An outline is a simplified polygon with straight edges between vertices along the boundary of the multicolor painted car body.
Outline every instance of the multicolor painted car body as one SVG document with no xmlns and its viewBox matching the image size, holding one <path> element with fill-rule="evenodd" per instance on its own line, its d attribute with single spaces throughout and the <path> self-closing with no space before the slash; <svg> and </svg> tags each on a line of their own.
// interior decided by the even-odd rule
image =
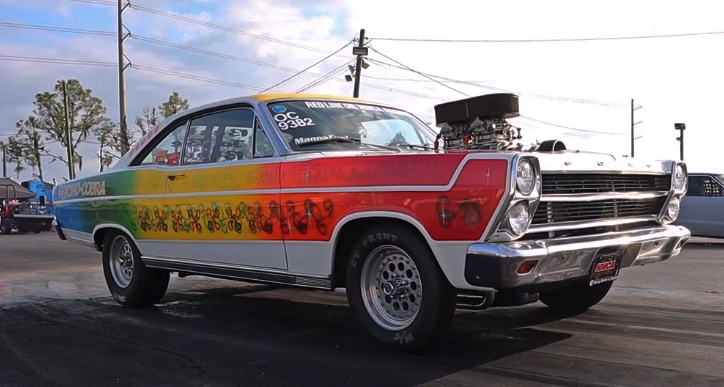
<svg viewBox="0 0 724 387">
<path fill-rule="evenodd" d="M 607 155 L 578 153 L 538 153 L 431 149 L 436 133 L 411 114 L 389 106 L 337 96 L 293 94 L 244 97 L 199 107 L 168 119 L 135 144 L 114 167 L 102 173 L 57 185 L 52 196 L 56 209 L 55 228 L 61 238 L 82 242 L 101 250 L 108 232 L 122 233 L 133 242 L 145 267 L 202 275 L 324 289 L 343 287 L 354 246 L 381 240 L 394 244 L 396 234 L 368 232 L 376 224 L 396 224 L 416 234 L 433 256 L 442 276 L 458 293 L 458 300 L 505 292 L 535 292 L 536 286 L 555 286 L 586 278 L 599 250 L 619 246 L 622 250 L 621 267 L 660 261 L 678 254 L 689 235 L 687 229 L 670 225 L 669 202 L 684 195 L 687 188 L 673 186 L 685 164 L 672 161 L 619 161 Z M 560 223 L 546 220 L 545 215 L 569 211 L 594 211 L 578 206 L 598 200 L 608 206 L 592 217 Z M 513 204 L 524 201 L 530 212 L 523 234 L 512 233 L 507 224 Z M 533 168 L 534 190 L 523 196 L 517 188 L 517 173 L 522 162 Z M 341 132 L 327 133 L 354 121 L 356 126 L 347 129 L 373 142 L 359 144 Z M 609 214 L 636 205 L 636 200 L 655 200 L 645 208 L 621 218 Z M 553 193 L 560 184 L 581 188 L 571 195 Z M 234 132 L 234 139 L 216 138 L 221 130 Z M 640 185 L 640 190 L 615 182 L 620 178 Z M 175 135 L 167 150 L 158 148 Z M 557 183 L 547 184 L 549 174 Z M 593 191 L 584 189 L 587 184 L 595 186 Z M 236 119 L 245 124 L 228 125 Z M 613 191 L 605 189 L 609 180 Z"/>
</svg>

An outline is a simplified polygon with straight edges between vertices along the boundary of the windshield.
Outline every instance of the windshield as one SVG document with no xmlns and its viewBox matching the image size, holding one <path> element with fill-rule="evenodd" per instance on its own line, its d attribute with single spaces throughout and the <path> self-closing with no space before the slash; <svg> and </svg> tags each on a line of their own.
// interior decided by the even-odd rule
<svg viewBox="0 0 724 387">
<path fill-rule="evenodd" d="M 387 146 L 406 147 L 417 146 L 431 149 L 435 138 L 435 133 L 418 119 L 409 113 L 400 110 L 387 108 L 375 105 L 332 101 L 287 101 L 274 103 L 268 105 L 272 118 L 284 139 L 292 150 L 327 149 L 339 150 L 382 149 Z M 355 141 L 338 141 L 339 138 L 357 140 Z"/>
</svg>

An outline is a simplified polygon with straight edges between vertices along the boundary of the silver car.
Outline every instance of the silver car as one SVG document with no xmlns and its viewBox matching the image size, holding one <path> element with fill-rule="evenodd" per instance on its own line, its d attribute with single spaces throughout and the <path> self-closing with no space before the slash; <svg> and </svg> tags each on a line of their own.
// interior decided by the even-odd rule
<svg viewBox="0 0 724 387">
<path fill-rule="evenodd" d="M 680 214 L 675 224 L 684 226 L 691 231 L 692 236 L 714 238 L 724 238 L 724 174 L 708 173 L 690 173 L 688 179 L 689 186 L 688 192 L 681 202 Z"/>
</svg>

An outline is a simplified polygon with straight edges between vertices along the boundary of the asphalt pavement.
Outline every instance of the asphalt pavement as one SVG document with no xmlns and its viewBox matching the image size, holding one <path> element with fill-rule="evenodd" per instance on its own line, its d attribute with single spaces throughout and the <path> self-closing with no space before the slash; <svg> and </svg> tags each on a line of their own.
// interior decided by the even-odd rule
<svg viewBox="0 0 724 387">
<path fill-rule="evenodd" d="M 86 247 L 58 240 L 53 233 L 0 236 L 0 386 L 419 386 L 724 386 L 724 257 L 724 244 L 717 240 L 688 245 L 682 254 L 663 263 L 625 269 L 606 300 L 584 314 L 563 318 L 551 314 L 542 304 L 475 312 L 459 312 L 443 345 L 420 354 L 399 354 L 380 349 L 354 324 L 343 293 L 280 289 L 197 277 L 173 278 L 168 294 L 157 307 L 139 310 L 121 308 L 110 298 L 101 273 L 100 254 Z"/>
</svg>

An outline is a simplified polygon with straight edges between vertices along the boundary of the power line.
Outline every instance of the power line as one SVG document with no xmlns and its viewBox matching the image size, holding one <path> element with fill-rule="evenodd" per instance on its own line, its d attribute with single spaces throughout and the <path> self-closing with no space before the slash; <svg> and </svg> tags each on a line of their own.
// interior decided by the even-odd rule
<svg viewBox="0 0 724 387">
<path fill-rule="evenodd" d="M 264 92 L 274 88 L 286 82 L 307 71 L 313 67 L 327 60 L 338 53 L 351 44 L 355 40 L 351 40 L 334 52 L 328 55 L 314 63 L 302 70 L 301 70 L 287 78 L 265 89 L 264 89 L 259 93 Z"/>
<path fill-rule="evenodd" d="M 613 41 L 618 40 L 638 40 L 645 39 L 668 38 L 686 37 L 712 35 L 723 35 L 724 31 L 711 31 L 707 32 L 695 32 L 672 34 L 650 35 L 625 36 L 611 37 L 594 37 L 572 38 L 557 38 L 535 39 L 434 39 L 412 38 L 376 37 L 375 40 L 382 41 L 417 42 L 461 43 L 544 43 L 567 42 Z"/>
<path fill-rule="evenodd" d="M 262 88 L 254 86 L 233 82 L 212 78 L 195 75 L 167 70 L 159 69 L 145 66 L 135 65 L 135 64 L 130 67 L 143 71 L 152 72 L 160 74 L 170 75 L 188 79 L 191 79 L 211 83 L 228 86 L 252 90 L 261 90 Z"/>
<path fill-rule="evenodd" d="M 590 130 L 577 128 L 558 124 L 548 122 L 534 118 L 526 116 L 520 115 L 519 118 L 521 118 L 532 121 L 547 125 L 556 127 L 564 129 L 572 130 L 580 132 L 595 134 L 612 135 L 627 135 L 622 133 L 616 133 L 597 131 Z"/>
<path fill-rule="evenodd" d="M 584 139 L 591 138 L 591 134 L 586 133 L 582 133 L 575 131 L 572 130 L 567 132 L 566 131 L 562 132 L 562 134 L 573 137 L 582 138 Z M 525 128 L 529 128 L 541 130 L 546 131 L 546 130 L 550 130 L 550 128 L 546 128 L 529 123 L 525 123 Z M 536 137 L 538 136 L 533 136 Z"/>
<path fill-rule="evenodd" d="M 206 5 L 202 5 L 191 1 L 183 0 L 168 0 L 178 3 L 189 5 L 203 9 L 205 9 L 219 12 L 227 14 L 240 16 L 243 17 L 248 16 L 237 12 L 233 12 L 226 10 L 214 7 L 211 7 Z"/>
<path fill-rule="evenodd" d="M 266 36 L 216 24 L 201 21 L 152 8 L 133 4 L 129 7 L 136 10 L 182 21 L 207 27 L 258 39 L 285 45 L 296 48 L 322 53 L 328 53 L 328 51 L 314 47 Z M 78 2 L 102 5 L 115 6 L 116 4 L 112 2 L 103 0 L 66 0 L 69 1 Z"/>
<path fill-rule="evenodd" d="M 530 117 L 520 116 L 523 118 L 545 124 L 557 127 L 586 133 L 590 133 L 611 135 L 615 135 L 615 133 L 611 133 L 601 132 L 594 131 L 571 127 L 555 124 L 536 119 Z M 425 74 L 415 70 L 399 62 L 380 52 L 374 48 L 370 47 L 371 50 L 384 57 L 387 59 L 392 61 L 410 71 L 434 80 L 434 78 Z M 469 95 L 463 92 L 458 90 L 436 80 L 436 82 L 446 87 L 459 93 L 469 97 Z"/>
<path fill-rule="evenodd" d="M 155 9 L 131 4 L 132 9 L 154 14 L 174 19 L 186 22 L 224 31 L 258 39 L 276 43 L 296 48 L 322 53 L 327 53 L 328 51 L 314 47 L 304 45 L 262 35 L 256 34 L 241 30 L 215 24 L 205 22 L 162 11 Z"/>
<path fill-rule="evenodd" d="M 47 63 L 58 64 L 81 65 L 93 66 L 108 67 L 114 67 L 118 64 L 114 62 L 106 62 L 94 61 L 82 60 L 64 59 L 50 58 L 34 57 L 18 56 L 0 55 L 0 60 L 11 61 L 24 62 Z"/>
<path fill-rule="evenodd" d="M 469 97 L 468 94 L 461 91 L 443 83 L 434 79 L 434 78 L 423 73 L 415 70 L 399 62 L 380 52 L 373 47 L 368 47 L 373 51 L 391 61 L 392 61 L 410 71 L 427 78 L 449 89 L 464 95 L 464 96 Z"/>
<path fill-rule="evenodd" d="M 599 101 L 587 99 L 574 98 L 533 93 L 519 93 L 517 94 L 525 95 L 537 98 L 563 102 L 567 102 L 591 105 L 595 105 L 607 107 L 624 108 L 624 104 Z M 426 73 L 421 73 L 428 77 L 434 78 L 438 80 L 443 80 L 449 82 L 463 84 L 479 88 L 502 92 L 510 92 L 509 90 L 488 85 L 483 84 L 480 82 L 466 81 L 454 79 L 447 77 Z M 410 71 L 410 70 L 404 67 L 369 58 L 369 62 L 394 68 Z M 428 80 L 419 80 L 417 81 L 424 82 Z M 413 78 L 408 81 L 415 81 Z M 376 78 L 380 80 L 385 78 Z M 432 81 L 438 83 L 438 81 L 434 80 Z"/>
<path fill-rule="evenodd" d="M 351 60 L 344 63 L 323 75 L 299 89 L 297 92 L 298 93 L 305 91 L 313 87 L 315 87 L 327 82 L 332 79 L 336 76 L 343 72 L 345 67 L 350 65 Z"/>
<path fill-rule="evenodd" d="M 69 1 L 92 4 L 99 5 L 108 5 L 115 6 L 118 4 L 109 1 L 101 0 L 67 0 Z"/>
<path fill-rule="evenodd" d="M 89 35 L 112 36 L 116 37 L 116 33 L 111 31 L 93 30 L 71 28 L 46 26 L 30 24 L 15 23 L 5 22 L 0 22 L 0 26 L 5 27 L 13 28 L 30 29 L 50 31 L 58 32 L 73 33 Z"/>
<path fill-rule="evenodd" d="M 138 70 L 174 76 L 182 78 L 195 80 L 234 87 L 255 90 L 261 90 L 262 88 L 254 86 L 233 82 L 212 78 L 168 70 L 133 64 L 130 67 Z M 0 60 L 16 61 L 21 62 L 31 62 L 76 65 L 84 65 L 104 67 L 116 67 L 118 63 L 112 62 L 105 62 L 78 60 L 50 58 L 46 58 L 19 56 L 14 56 L 0 55 Z"/>
<path fill-rule="evenodd" d="M 170 42 L 158 39 L 137 35 L 130 35 L 133 39 L 183 50 L 230 60 L 251 64 L 259 66 L 272 68 L 284 71 L 296 72 L 299 70 L 291 68 L 259 61 L 221 53 L 185 45 Z"/>
</svg>

